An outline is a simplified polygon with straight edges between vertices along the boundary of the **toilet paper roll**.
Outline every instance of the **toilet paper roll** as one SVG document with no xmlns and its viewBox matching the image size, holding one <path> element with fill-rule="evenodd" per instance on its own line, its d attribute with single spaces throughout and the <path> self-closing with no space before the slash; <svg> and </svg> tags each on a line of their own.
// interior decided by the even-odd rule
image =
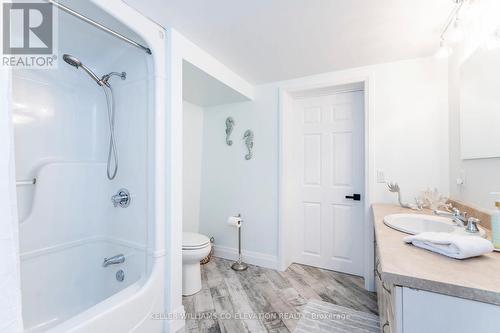
<svg viewBox="0 0 500 333">
<path fill-rule="evenodd" d="M 241 223 L 242 221 L 241 217 L 231 216 L 227 219 L 227 225 L 231 226 L 235 226 L 235 227 L 239 228 L 241 227 Z"/>
</svg>

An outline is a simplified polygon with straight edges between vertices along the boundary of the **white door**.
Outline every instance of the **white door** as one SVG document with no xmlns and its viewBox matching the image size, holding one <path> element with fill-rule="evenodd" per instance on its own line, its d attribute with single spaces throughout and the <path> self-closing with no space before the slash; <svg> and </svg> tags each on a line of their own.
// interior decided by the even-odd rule
<svg viewBox="0 0 500 333">
<path fill-rule="evenodd" d="M 289 116 L 291 133 L 285 143 L 291 157 L 288 161 L 293 164 L 288 167 L 288 180 L 292 193 L 290 207 L 292 214 L 291 222 L 295 241 L 292 245 L 294 249 L 294 262 L 363 276 L 363 238 L 364 160 L 364 94 L 361 90 L 314 97 L 299 98 L 294 100 L 293 114 Z M 353 200 L 354 194 L 360 194 L 360 201 Z"/>
</svg>

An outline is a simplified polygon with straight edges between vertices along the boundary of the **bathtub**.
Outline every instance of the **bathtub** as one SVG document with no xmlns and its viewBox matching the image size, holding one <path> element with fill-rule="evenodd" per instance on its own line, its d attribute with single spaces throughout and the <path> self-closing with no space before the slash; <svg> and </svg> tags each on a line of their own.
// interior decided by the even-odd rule
<svg viewBox="0 0 500 333">
<path fill-rule="evenodd" d="M 21 275 L 24 323 L 26 332 L 31 333 L 44 332 L 56 327 L 65 321 L 126 289 L 137 289 L 141 279 L 145 274 L 146 252 L 144 246 L 104 236 L 90 238 L 76 241 L 21 254 Z M 103 258 L 112 256 L 118 254 L 125 254 L 125 263 L 102 267 Z M 120 269 L 124 272 L 124 280 L 119 282 L 115 276 Z"/>
<path fill-rule="evenodd" d="M 113 182 L 106 180 L 105 158 L 107 154 L 107 114 L 103 105 L 96 102 L 99 91 L 91 82 L 81 80 L 79 73 L 63 64 L 53 71 L 33 71 L 20 82 L 26 85 L 21 90 L 17 85 L 17 101 L 27 107 L 17 112 L 28 112 L 36 121 L 15 128 L 16 172 L 20 180 L 36 178 L 36 183 L 19 189 L 17 202 L 20 209 L 19 238 L 23 324 L 25 332 L 75 333 L 148 332 L 175 331 L 184 324 L 180 319 L 171 330 L 172 321 L 152 320 L 152 314 L 167 312 L 182 313 L 181 297 L 172 291 L 180 290 L 165 273 L 166 258 L 165 235 L 174 226 L 175 208 L 166 214 L 169 204 L 167 197 L 175 198 L 166 180 L 173 172 L 167 172 L 167 145 L 171 139 L 168 131 L 166 94 L 167 82 L 165 30 L 126 5 L 122 0 L 73 2 L 72 6 L 89 16 L 128 30 L 152 50 L 152 55 L 143 55 L 127 48 L 120 39 L 115 39 L 62 12 L 58 13 L 59 34 L 58 51 L 85 55 L 90 63 L 107 68 L 113 58 L 113 69 L 126 70 L 130 80 L 116 81 L 117 106 L 117 136 L 121 149 L 119 174 Z M 110 197 L 123 187 L 131 191 L 133 202 L 127 209 L 115 208 L 110 204 Z M 126 260 L 121 264 L 102 267 L 103 258 L 124 253 Z M 106 57 L 86 52 L 93 43 L 106 47 Z M 126 273 L 123 282 L 116 281 L 116 272 L 121 269 Z M 73 37 L 77 32 L 86 38 L 84 43 Z"/>
</svg>

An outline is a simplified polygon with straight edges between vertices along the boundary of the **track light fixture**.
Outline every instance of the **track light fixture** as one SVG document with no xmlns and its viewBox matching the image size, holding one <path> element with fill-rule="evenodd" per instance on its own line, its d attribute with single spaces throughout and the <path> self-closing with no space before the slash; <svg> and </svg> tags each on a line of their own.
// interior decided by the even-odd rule
<svg viewBox="0 0 500 333">
<path fill-rule="evenodd" d="M 453 9 L 447 19 L 440 35 L 440 42 L 438 51 L 436 53 L 436 57 L 441 58 L 445 58 L 449 57 L 452 53 L 452 49 L 446 42 L 459 42 L 463 36 L 463 32 L 460 20 L 459 19 L 460 10 L 461 10 L 466 0 L 451 0 L 455 5 Z M 454 30 L 450 30 L 451 27 Z"/>
</svg>

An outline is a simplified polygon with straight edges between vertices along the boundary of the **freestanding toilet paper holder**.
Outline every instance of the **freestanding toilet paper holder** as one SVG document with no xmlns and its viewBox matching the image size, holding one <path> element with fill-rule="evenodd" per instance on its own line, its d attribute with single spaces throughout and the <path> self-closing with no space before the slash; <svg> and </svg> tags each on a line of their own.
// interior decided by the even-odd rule
<svg viewBox="0 0 500 333">
<path fill-rule="evenodd" d="M 248 265 L 242 261 L 241 242 L 241 223 L 240 221 L 240 226 L 238 229 L 238 260 L 231 265 L 231 268 L 236 271 L 245 271 L 248 267 Z M 237 217 L 240 218 L 241 218 L 241 214 L 238 214 Z"/>
</svg>

